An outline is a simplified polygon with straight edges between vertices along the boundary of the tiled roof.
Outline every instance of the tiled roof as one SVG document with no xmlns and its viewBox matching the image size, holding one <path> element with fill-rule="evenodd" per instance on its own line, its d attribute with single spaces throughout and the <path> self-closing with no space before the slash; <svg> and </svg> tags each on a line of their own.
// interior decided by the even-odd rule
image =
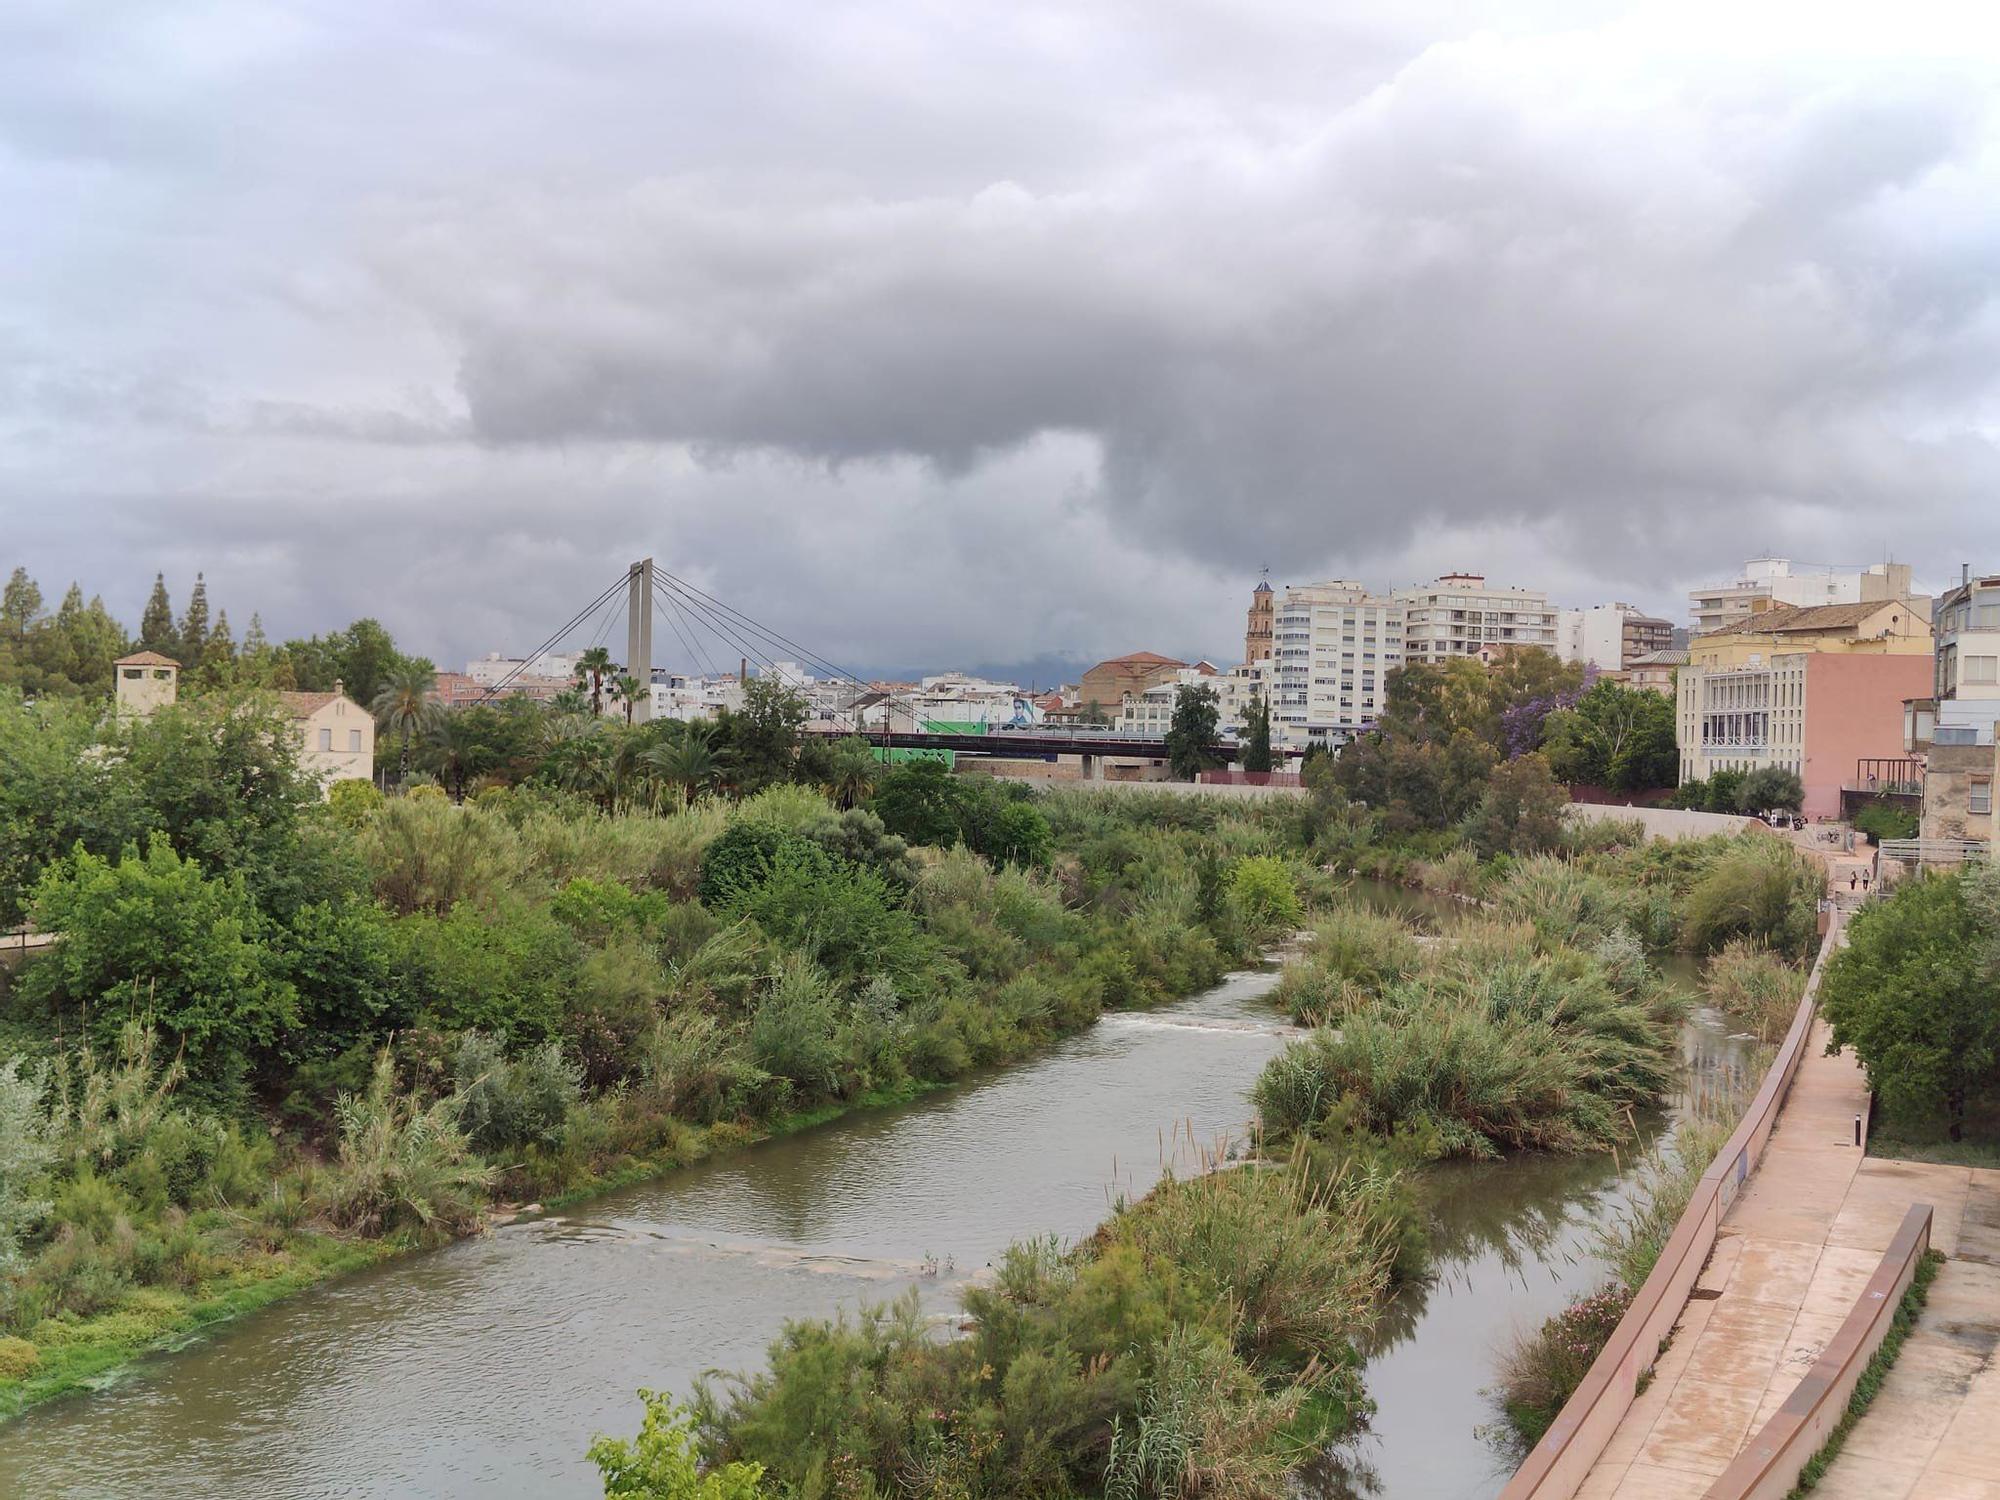
<svg viewBox="0 0 2000 1500">
<path fill-rule="evenodd" d="M 292 718 L 307 718 L 345 694 L 330 692 L 307 692 L 287 691 L 278 695 Z"/>
<path fill-rule="evenodd" d="M 1858 627 L 1884 609 L 1902 604 L 1907 613 L 1909 606 L 1902 600 L 1876 600 L 1820 606 L 1780 606 L 1747 616 L 1707 634 L 1716 635 L 1735 633 L 1760 634 L 1803 633 Z"/>
<path fill-rule="evenodd" d="M 178 668 L 182 664 L 172 658 L 150 650 L 144 650 L 117 659 L 114 666 L 164 666 Z"/>
<path fill-rule="evenodd" d="M 1154 665 L 1180 667 L 1188 665 L 1187 663 L 1149 651 L 1138 651 L 1107 660 L 1099 665 Z"/>
<path fill-rule="evenodd" d="M 1634 658 L 1628 665 L 1632 667 L 1649 666 L 1667 666 L 1674 667 L 1687 665 L 1690 659 L 1688 650 L 1657 651 L 1643 654 Z"/>
</svg>

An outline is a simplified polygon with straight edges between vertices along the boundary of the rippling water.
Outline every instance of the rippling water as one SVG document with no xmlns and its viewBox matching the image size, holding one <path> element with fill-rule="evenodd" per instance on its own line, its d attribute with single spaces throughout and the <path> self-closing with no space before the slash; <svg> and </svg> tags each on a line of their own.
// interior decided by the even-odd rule
<svg viewBox="0 0 2000 1500">
<path fill-rule="evenodd" d="M 684 1393 L 704 1371 L 755 1369 L 784 1321 L 883 1301 L 913 1287 L 933 1312 L 952 1311 L 957 1290 L 1017 1237 L 1050 1232 L 1073 1239 L 1097 1225 L 1115 1196 L 1145 1191 L 1165 1163 L 1243 1129 L 1250 1083 L 1291 1032 L 1263 998 L 1276 976 L 1245 973 L 1194 999 L 1142 1015 L 1113 1016 L 1040 1058 L 895 1110 L 869 1113 L 725 1156 L 645 1186 L 315 1289 L 227 1327 L 187 1351 L 146 1361 L 107 1391 L 36 1410 L 0 1428 L 0 1496 L 151 1500 L 167 1497 L 591 1497 L 600 1491 L 583 1454 L 593 1435 L 634 1430 L 640 1385 Z M 1397 1305 L 1371 1356 L 1366 1380 L 1381 1412 L 1326 1480 L 1324 1493 L 1447 1500 L 1496 1494 L 1508 1463 L 1475 1429 L 1492 1418 L 1482 1394 L 1498 1346 L 1604 1279 L 1589 1233 L 1630 1188 L 1630 1159 L 1532 1159 L 1437 1174 L 1439 1278 Z M 1688 1029 L 1689 1058 L 1708 1074 L 1747 1067 L 1747 1051 L 1709 1019 Z M 1427 911 L 1420 903 L 1376 890 L 1376 904 Z"/>
<path fill-rule="evenodd" d="M 636 1428 L 638 1386 L 685 1392 L 703 1371 L 755 1368 L 784 1321 L 888 1299 L 913 1286 L 935 1311 L 951 1310 L 958 1285 L 1023 1234 L 1082 1235 L 1102 1220 L 1115 1194 L 1145 1191 L 1166 1160 L 1243 1127 L 1248 1087 L 1287 1029 L 1261 999 L 1275 976 L 1246 973 L 1197 998 L 1139 1017 L 1115 1017 L 1035 1060 L 895 1110 L 870 1113 L 728 1155 L 646 1186 L 315 1289 L 233 1324 L 189 1351 L 148 1361 L 108 1391 L 42 1408 L 0 1428 L 0 1497 L 583 1497 L 600 1493 L 583 1453 L 593 1435 Z"/>
</svg>

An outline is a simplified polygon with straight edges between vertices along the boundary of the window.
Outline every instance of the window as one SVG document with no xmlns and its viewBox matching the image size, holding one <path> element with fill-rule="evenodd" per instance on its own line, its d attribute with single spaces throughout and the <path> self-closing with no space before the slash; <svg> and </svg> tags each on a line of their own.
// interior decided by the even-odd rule
<svg viewBox="0 0 2000 1500">
<path fill-rule="evenodd" d="M 1992 786 L 1991 779 L 1986 777 L 1973 777 L 1970 783 L 1968 801 L 1968 812 L 1974 815 L 1989 815 L 1992 810 Z"/>
<path fill-rule="evenodd" d="M 1967 655 L 1962 658 L 1965 682 L 1971 684 L 1994 684 L 1996 679 L 1996 665 L 2000 665 L 2000 659 L 1993 656 L 1981 656 Z"/>
<path fill-rule="evenodd" d="M 143 679 L 145 674 L 143 668 L 131 667 L 123 669 L 123 676 L 127 679 L 136 680 Z"/>
<path fill-rule="evenodd" d="M 350 753 L 360 753 L 362 749 L 362 738 L 360 729 L 349 729 L 348 734 L 348 749 Z"/>
<path fill-rule="evenodd" d="M 323 727 L 318 730 L 319 746 L 320 751 L 332 751 L 332 729 Z"/>
</svg>

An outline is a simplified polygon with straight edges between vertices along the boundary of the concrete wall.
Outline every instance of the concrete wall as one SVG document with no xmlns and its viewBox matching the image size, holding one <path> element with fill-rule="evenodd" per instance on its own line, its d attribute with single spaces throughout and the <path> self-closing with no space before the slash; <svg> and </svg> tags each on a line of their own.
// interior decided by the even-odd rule
<svg viewBox="0 0 2000 1500">
<path fill-rule="evenodd" d="M 1855 778 L 1857 761 L 1864 758 L 1896 758 L 1904 755 L 1903 700 L 1927 696 L 1934 668 L 1928 652 L 1921 655 L 1865 655 L 1818 653 L 1807 657 L 1802 778 L 1806 794 L 1804 811 L 1808 818 L 1838 818 L 1842 784 Z"/>
<path fill-rule="evenodd" d="M 1570 816 L 1593 821 L 1638 821 L 1644 825 L 1648 836 L 1675 841 L 1735 834 L 1747 830 L 1770 832 L 1768 826 L 1759 820 L 1738 816 L 1667 808 L 1574 803 L 1567 808 Z"/>
</svg>

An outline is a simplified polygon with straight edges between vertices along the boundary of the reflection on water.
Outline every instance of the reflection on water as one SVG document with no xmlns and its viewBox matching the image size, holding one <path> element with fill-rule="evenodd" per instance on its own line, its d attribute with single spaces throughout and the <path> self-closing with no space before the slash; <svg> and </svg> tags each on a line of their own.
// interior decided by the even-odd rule
<svg viewBox="0 0 2000 1500">
<path fill-rule="evenodd" d="M 1387 1312 L 1369 1347 L 1365 1383 L 1378 1408 L 1365 1433 L 1316 1469 L 1313 1493 L 1341 1499 L 1379 1495 L 1395 1500 L 1480 1500 L 1498 1493 L 1520 1455 L 1485 1432 L 1497 1415 L 1485 1391 L 1493 1382 L 1496 1356 L 1512 1339 L 1605 1283 L 1610 1271 L 1596 1252 L 1599 1227 L 1614 1221 L 1643 1183 L 1643 1155 L 1680 1116 L 1706 1113 L 1712 1100 L 1744 1099 L 1762 1073 L 1769 1049 L 1729 1033 L 1721 1017 L 1697 1010 L 1682 1031 L 1687 1082 L 1669 1109 L 1640 1116 L 1638 1141 L 1620 1153 L 1588 1157 L 1515 1157 L 1503 1163 L 1446 1164 L 1431 1172 L 1434 1274 L 1429 1284 L 1409 1289 Z"/>
</svg>

